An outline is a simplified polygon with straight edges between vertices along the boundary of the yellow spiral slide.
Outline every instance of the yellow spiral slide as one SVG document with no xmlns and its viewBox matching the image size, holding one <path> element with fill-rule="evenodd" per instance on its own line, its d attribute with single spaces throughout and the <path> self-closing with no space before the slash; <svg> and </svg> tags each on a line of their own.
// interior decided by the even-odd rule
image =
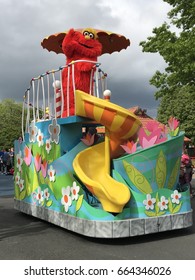
<svg viewBox="0 0 195 280">
<path fill-rule="evenodd" d="M 120 154 L 121 148 L 121 144 L 128 139 L 134 139 L 137 137 L 137 133 L 141 125 L 140 121 L 136 117 L 136 116 L 129 111 L 117 105 L 106 100 L 100 99 L 78 90 L 75 91 L 76 115 L 89 118 L 105 126 L 106 130 L 105 137 L 105 142 L 92 146 L 79 153 L 75 158 L 73 162 L 73 167 L 77 175 L 90 191 L 92 193 L 98 198 L 101 203 L 104 210 L 109 212 L 116 213 L 122 212 L 123 208 L 130 198 L 130 192 L 127 186 L 113 179 L 110 175 L 110 159 Z"/>
</svg>

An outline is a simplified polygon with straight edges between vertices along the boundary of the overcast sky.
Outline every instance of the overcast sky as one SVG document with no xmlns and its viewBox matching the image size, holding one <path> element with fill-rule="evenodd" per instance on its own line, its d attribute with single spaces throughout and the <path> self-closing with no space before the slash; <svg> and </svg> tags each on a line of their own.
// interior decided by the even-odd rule
<svg viewBox="0 0 195 280">
<path fill-rule="evenodd" d="M 62 54 L 56 54 L 53 52 L 49 52 L 40 45 L 43 38 L 49 35 L 73 28 L 78 28 L 93 27 L 98 29 L 107 30 L 124 35 L 131 40 L 131 46 L 121 52 L 110 54 L 106 54 L 100 57 L 101 69 L 108 73 L 108 87 L 112 92 L 112 101 L 127 108 L 135 106 L 139 106 L 147 111 L 150 116 L 155 117 L 158 103 L 155 100 L 154 96 L 155 88 L 149 84 L 149 80 L 157 70 L 163 70 L 165 66 L 163 59 L 157 54 L 142 53 L 142 49 L 139 45 L 140 41 L 146 40 L 152 33 L 153 28 L 159 26 L 165 21 L 167 21 L 167 13 L 170 9 L 169 5 L 161 0 L 90 0 L 0 0 L 0 69 L 1 73 L 0 84 L 0 100 L 7 98 L 12 98 L 18 102 L 21 102 L 25 91 L 29 86 L 31 78 L 36 77 L 48 70 L 54 69 L 65 64 L 65 56 Z"/>
</svg>

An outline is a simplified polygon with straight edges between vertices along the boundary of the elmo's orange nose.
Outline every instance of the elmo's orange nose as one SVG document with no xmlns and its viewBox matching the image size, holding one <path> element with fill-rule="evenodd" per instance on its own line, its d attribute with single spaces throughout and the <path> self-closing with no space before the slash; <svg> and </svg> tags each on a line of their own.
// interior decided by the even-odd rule
<svg viewBox="0 0 195 280">
<path fill-rule="evenodd" d="M 90 39 L 90 36 L 89 35 L 85 35 L 85 39 L 88 40 Z"/>
</svg>

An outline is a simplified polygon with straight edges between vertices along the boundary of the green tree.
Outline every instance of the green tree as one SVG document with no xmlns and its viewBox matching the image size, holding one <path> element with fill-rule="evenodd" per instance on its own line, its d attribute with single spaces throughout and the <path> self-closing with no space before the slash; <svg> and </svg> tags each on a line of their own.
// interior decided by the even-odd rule
<svg viewBox="0 0 195 280">
<path fill-rule="evenodd" d="M 157 117 L 159 121 L 166 123 L 169 117 L 173 115 L 179 119 L 182 128 L 186 130 L 186 135 L 195 141 L 195 119 L 194 115 L 195 101 L 195 40 L 195 1 L 177 0 L 165 0 L 163 1 L 169 3 L 172 7 L 168 14 L 168 18 L 170 19 L 170 25 L 165 22 L 159 27 L 153 29 L 153 36 L 147 38 L 147 41 L 140 42 L 144 52 L 158 53 L 162 56 L 166 63 L 166 66 L 164 72 L 157 70 L 149 82 L 157 88 L 155 95 L 156 99 L 160 100 Z M 174 26 L 174 31 L 172 31 Z"/>
<path fill-rule="evenodd" d="M 22 128 L 21 129 L 22 111 L 22 104 L 15 103 L 15 101 L 11 99 L 4 99 L 0 104 L 0 149 L 9 148 L 13 147 L 14 140 L 18 139 L 19 136 L 21 136 L 21 132 Z"/>
</svg>

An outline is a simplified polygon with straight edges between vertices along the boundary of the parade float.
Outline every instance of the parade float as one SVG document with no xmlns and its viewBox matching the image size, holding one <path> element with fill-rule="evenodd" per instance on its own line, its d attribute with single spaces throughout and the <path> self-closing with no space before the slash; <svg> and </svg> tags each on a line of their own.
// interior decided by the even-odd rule
<svg viewBox="0 0 195 280">
<path fill-rule="evenodd" d="M 107 75 L 101 68 L 98 58 L 105 53 L 112 53 L 127 48 L 130 44 L 130 40 L 121 35 L 104 31 L 87 28 L 85 29 L 73 29 L 44 38 L 41 45 L 48 50 L 64 54 L 65 66 L 46 72 L 31 80 L 30 87 L 26 90 L 23 101 L 22 128 L 22 141 L 15 140 L 15 169 L 14 178 L 15 192 L 14 205 L 18 210 L 82 235 L 99 238 L 117 238 L 148 234 L 190 227 L 192 223 L 192 214 L 189 187 L 179 185 L 180 160 L 182 153 L 184 137 L 184 132 L 179 131 L 179 122 L 173 117 L 169 118 L 168 125 L 160 128 L 154 125 L 149 125 L 144 129 L 138 117 L 125 108 L 111 102 L 111 93 L 107 87 Z M 98 135 L 98 126 L 105 127 L 105 134 Z"/>
</svg>

